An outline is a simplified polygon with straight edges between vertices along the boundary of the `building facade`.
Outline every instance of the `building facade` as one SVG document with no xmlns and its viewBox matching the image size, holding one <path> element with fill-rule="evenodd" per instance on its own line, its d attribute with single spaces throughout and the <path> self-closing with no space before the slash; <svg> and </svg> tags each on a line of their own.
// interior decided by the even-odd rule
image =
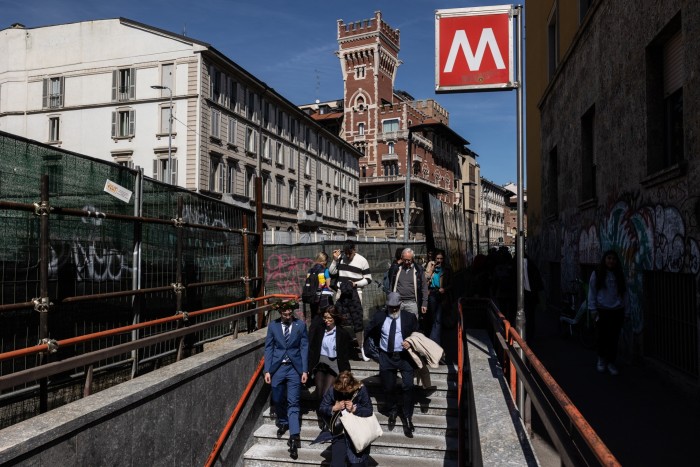
<svg viewBox="0 0 700 467">
<path fill-rule="evenodd" d="M 269 239 L 298 236 L 299 232 L 317 232 L 321 225 L 331 236 L 357 232 L 359 189 L 359 151 L 325 128 L 209 44 L 123 18 L 31 28 L 15 25 L 0 32 L 0 53 L 5 58 L 0 65 L 0 129 L 42 142 L 123 165 L 143 167 L 146 175 L 249 208 L 255 206 L 256 178 L 261 177 L 264 226 Z"/>
<path fill-rule="evenodd" d="M 421 240 L 425 238 L 424 199 L 429 194 L 450 205 L 459 204 L 462 194 L 462 162 L 471 152 L 464 147 L 469 143 L 449 128 L 449 113 L 432 99 L 416 100 L 408 93 L 394 88 L 397 70 L 401 63 L 398 57 L 400 46 L 400 32 L 383 21 L 381 12 L 376 12 L 373 18 L 349 23 L 338 20 L 338 55 L 344 83 L 344 100 L 301 106 L 312 117 L 323 123 L 357 148 L 362 154 L 359 165 L 360 183 L 359 223 L 361 235 L 403 238 L 406 201 L 405 189 L 407 174 L 410 179 L 409 210 L 409 239 Z"/>
<path fill-rule="evenodd" d="M 508 200 L 506 206 L 505 213 L 504 232 L 505 230 L 504 245 L 514 250 L 517 242 L 517 220 L 518 214 L 517 197 L 518 189 L 517 184 L 510 182 L 503 187 L 514 194 Z M 524 242 L 527 249 L 527 189 L 525 189 L 523 195 L 523 203 L 524 207 L 523 216 L 523 230 L 525 237 Z"/>
<path fill-rule="evenodd" d="M 537 260 L 546 278 L 550 303 L 561 303 L 561 294 L 578 278 L 588 281 L 590 272 L 606 250 L 615 250 L 621 257 L 628 285 L 631 318 L 622 332 L 623 361 L 642 356 L 679 375 L 682 379 L 700 387 L 698 332 L 698 283 L 700 268 L 700 184 L 700 137 L 700 57 L 695 46 L 700 37 L 700 12 L 695 1 L 635 2 L 624 0 L 567 2 L 551 0 L 544 2 L 528 2 L 526 20 L 527 32 L 527 92 L 530 255 Z"/>
<path fill-rule="evenodd" d="M 513 193 L 505 188 L 489 180 L 482 177 L 480 183 L 481 193 L 481 209 L 480 213 L 481 219 L 479 225 L 480 234 L 479 245 L 479 253 L 485 254 L 491 249 L 506 245 L 505 241 L 506 233 L 505 227 L 508 202 Z"/>
</svg>

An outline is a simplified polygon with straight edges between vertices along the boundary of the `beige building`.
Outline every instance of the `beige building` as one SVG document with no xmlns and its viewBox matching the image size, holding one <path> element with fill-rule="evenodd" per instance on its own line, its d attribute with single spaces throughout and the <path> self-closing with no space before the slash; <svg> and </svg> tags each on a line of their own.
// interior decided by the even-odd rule
<svg viewBox="0 0 700 467">
<path fill-rule="evenodd" d="M 485 254 L 492 248 L 496 248 L 506 245 L 505 239 L 506 233 L 505 227 L 506 223 L 506 215 L 508 211 L 507 205 L 513 193 L 505 188 L 489 180 L 482 177 L 480 181 L 481 197 L 479 232 L 480 230 L 478 249 L 479 253 Z"/>
<path fill-rule="evenodd" d="M 357 232 L 359 189 L 359 151 L 324 127 L 208 43 L 122 18 L 29 28 L 16 24 L 0 33 L 0 130 L 130 167 L 143 167 L 146 175 L 249 208 L 255 207 L 255 179 L 261 176 L 264 219 L 268 241 L 298 238 L 301 232 L 317 232 L 322 225 L 326 235 L 341 235 Z"/>
</svg>

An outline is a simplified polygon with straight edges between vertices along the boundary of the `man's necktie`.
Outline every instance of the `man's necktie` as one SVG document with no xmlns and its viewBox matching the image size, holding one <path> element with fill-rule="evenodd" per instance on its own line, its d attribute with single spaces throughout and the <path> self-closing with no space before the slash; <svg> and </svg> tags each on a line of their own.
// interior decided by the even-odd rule
<svg viewBox="0 0 700 467">
<path fill-rule="evenodd" d="M 389 332 L 388 341 L 387 352 L 394 352 L 395 345 L 396 327 L 396 323 L 397 319 L 392 318 L 392 319 Z"/>
<path fill-rule="evenodd" d="M 286 323 L 284 323 L 283 326 L 283 331 L 285 339 L 286 344 L 288 345 L 289 341 L 290 331 L 290 324 Z"/>
</svg>

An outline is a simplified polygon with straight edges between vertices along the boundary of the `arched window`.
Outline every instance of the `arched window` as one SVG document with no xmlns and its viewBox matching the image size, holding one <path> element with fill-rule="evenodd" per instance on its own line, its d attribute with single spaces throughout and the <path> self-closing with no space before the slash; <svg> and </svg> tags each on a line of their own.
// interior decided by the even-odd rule
<svg viewBox="0 0 700 467">
<path fill-rule="evenodd" d="M 358 126 L 358 133 L 360 136 L 365 135 L 365 124 L 363 123 L 359 123 Z"/>
</svg>

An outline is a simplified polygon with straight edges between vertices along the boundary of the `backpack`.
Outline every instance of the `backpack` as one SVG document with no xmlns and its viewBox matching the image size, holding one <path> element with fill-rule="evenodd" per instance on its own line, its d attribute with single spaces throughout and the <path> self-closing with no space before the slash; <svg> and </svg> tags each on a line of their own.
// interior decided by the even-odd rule
<svg viewBox="0 0 700 467">
<path fill-rule="evenodd" d="M 307 274 L 304 284 L 302 288 L 301 299 L 303 303 L 316 304 L 320 301 L 320 296 L 321 292 L 319 285 L 318 274 L 324 272 L 322 267 L 320 265 L 316 265 L 311 268 Z"/>
</svg>

